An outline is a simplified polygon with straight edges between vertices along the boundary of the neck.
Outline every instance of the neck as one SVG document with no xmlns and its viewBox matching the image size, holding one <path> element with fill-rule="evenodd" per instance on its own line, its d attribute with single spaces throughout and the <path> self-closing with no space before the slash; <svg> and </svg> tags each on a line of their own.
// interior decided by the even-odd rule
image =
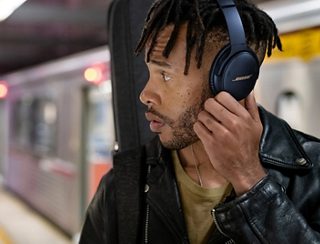
<svg viewBox="0 0 320 244">
<path fill-rule="evenodd" d="M 179 158 L 183 167 L 191 167 L 194 165 L 192 152 L 192 148 L 193 146 L 194 155 L 197 159 L 198 163 L 198 166 L 206 164 L 211 165 L 209 158 L 205 150 L 203 145 L 200 140 L 199 140 L 194 143 L 178 151 Z"/>
<path fill-rule="evenodd" d="M 198 141 L 191 145 L 178 151 L 178 155 L 182 166 L 187 174 L 196 182 L 199 183 L 199 181 L 195 166 L 197 164 L 199 174 L 201 178 L 202 183 L 204 188 L 215 188 L 228 184 L 227 180 L 216 171 L 212 165 L 203 145 L 199 139 Z"/>
</svg>

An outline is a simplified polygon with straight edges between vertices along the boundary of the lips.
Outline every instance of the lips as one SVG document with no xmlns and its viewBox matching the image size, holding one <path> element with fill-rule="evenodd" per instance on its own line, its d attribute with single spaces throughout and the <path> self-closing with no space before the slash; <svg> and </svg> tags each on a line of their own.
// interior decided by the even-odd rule
<svg viewBox="0 0 320 244">
<path fill-rule="evenodd" d="M 150 123 L 150 128 L 152 132 L 160 132 L 160 130 L 165 124 L 160 118 L 153 114 L 149 112 L 146 112 L 145 114 L 146 118 Z"/>
</svg>

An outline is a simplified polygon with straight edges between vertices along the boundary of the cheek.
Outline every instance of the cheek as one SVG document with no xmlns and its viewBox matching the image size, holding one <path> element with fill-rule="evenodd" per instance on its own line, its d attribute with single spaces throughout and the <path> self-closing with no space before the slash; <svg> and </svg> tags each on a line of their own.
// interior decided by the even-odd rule
<svg viewBox="0 0 320 244">
<path fill-rule="evenodd" d="M 173 93 L 171 98 L 166 100 L 166 115 L 172 119 L 173 121 L 177 121 L 178 119 L 181 115 L 190 105 L 191 91 L 190 89 L 184 90 L 180 89 L 180 90 Z"/>
<path fill-rule="evenodd" d="M 201 99 L 201 92 L 194 93 L 196 92 L 190 88 L 188 88 L 183 91 L 179 92 L 176 93 L 176 98 L 173 104 L 171 104 L 171 108 L 170 109 L 172 112 L 172 117 L 174 120 L 178 120 L 186 111 L 190 110 L 190 108 L 195 107 L 195 105 L 199 103 L 199 99 Z"/>
<path fill-rule="evenodd" d="M 175 102 L 176 106 L 178 106 L 182 109 L 184 109 L 190 106 L 190 104 L 192 104 L 194 100 L 193 92 L 191 88 L 187 88 L 183 90 L 176 93 L 176 97 Z"/>
<path fill-rule="evenodd" d="M 168 109 L 172 112 L 172 116 L 176 118 L 191 107 L 200 102 L 203 94 L 203 85 L 204 87 L 203 80 L 198 77 L 203 77 L 198 73 L 191 76 L 186 77 L 184 76 L 180 78 L 176 85 L 174 89 L 171 89 L 174 91 L 170 97 L 170 101 L 167 100 Z M 166 94 L 169 95 L 169 93 Z"/>
</svg>

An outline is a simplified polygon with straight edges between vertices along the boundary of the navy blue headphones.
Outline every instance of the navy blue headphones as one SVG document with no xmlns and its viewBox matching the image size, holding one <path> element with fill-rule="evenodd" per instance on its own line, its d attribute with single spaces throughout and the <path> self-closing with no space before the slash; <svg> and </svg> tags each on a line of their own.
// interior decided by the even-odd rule
<svg viewBox="0 0 320 244">
<path fill-rule="evenodd" d="M 238 100 L 245 99 L 253 89 L 259 74 L 259 62 L 256 54 L 251 50 L 246 41 L 245 33 L 241 19 L 235 4 L 233 0 L 216 0 L 218 5 L 222 12 L 226 21 L 230 40 L 231 43 L 221 49 L 215 58 L 211 67 L 209 75 L 209 79 L 210 87 L 214 95 L 218 94 L 221 91 L 225 91 L 229 93 Z"/>
</svg>

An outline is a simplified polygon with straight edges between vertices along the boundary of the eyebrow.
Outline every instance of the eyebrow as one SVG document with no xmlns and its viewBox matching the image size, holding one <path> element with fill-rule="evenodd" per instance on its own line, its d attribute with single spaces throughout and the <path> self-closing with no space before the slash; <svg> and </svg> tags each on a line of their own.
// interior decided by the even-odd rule
<svg viewBox="0 0 320 244">
<path fill-rule="evenodd" d="M 168 63 L 164 61 L 150 60 L 150 63 L 155 64 L 155 65 L 167 68 L 172 68 L 171 64 Z"/>
</svg>

